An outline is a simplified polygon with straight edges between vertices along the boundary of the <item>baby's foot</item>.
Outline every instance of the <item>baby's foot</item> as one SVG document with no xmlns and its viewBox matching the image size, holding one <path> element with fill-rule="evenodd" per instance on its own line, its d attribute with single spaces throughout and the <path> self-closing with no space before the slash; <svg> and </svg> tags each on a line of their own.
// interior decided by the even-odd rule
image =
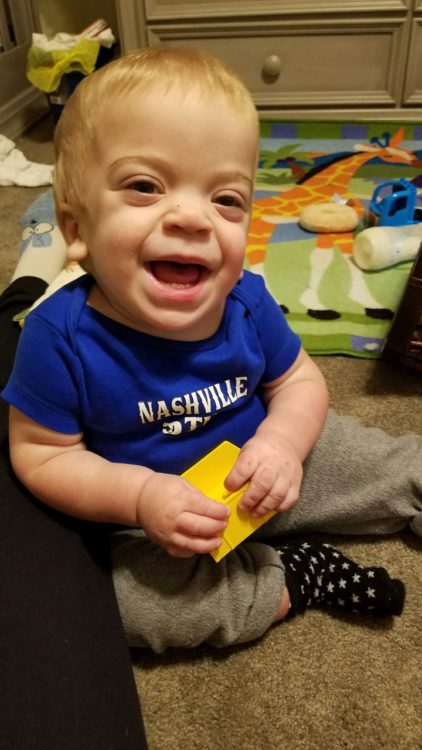
<svg viewBox="0 0 422 750">
<path fill-rule="evenodd" d="M 366 567 L 359 565 L 328 544 L 312 544 L 304 543 L 286 543 L 276 548 L 285 569 L 286 584 L 290 595 L 292 615 L 302 611 L 309 607 L 326 608 L 336 608 L 346 611 L 371 614 L 376 617 L 382 617 L 402 614 L 405 597 L 405 586 L 399 579 L 392 579 L 383 567 Z"/>
</svg>

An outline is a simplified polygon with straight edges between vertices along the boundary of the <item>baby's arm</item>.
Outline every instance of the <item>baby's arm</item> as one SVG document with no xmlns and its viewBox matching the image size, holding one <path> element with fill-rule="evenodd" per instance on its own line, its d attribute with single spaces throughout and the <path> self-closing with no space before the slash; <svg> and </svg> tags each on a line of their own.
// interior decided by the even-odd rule
<svg viewBox="0 0 422 750">
<path fill-rule="evenodd" d="M 10 452 L 14 471 L 26 487 L 40 500 L 64 513 L 89 520 L 143 527 L 148 536 L 174 556 L 188 557 L 195 553 L 206 553 L 218 548 L 221 542 L 219 534 L 225 527 L 229 513 L 227 507 L 208 498 L 179 476 L 157 473 L 145 467 L 111 462 L 88 450 L 81 434 L 69 435 L 52 431 L 35 422 L 11 406 L 10 413 Z"/>
<path fill-rule="evenodd" d="M 267 415 L 252 438 L 244 445 L 237 461 L 225 482 L 226 488 L 232 491 L 240 488 L 247 480 L 250 484 L 238 506 L 251 511 L 253 515 L 262 516 L 272 510 L 284 511 L 291 507 L 298 498 L 302 479 L 302 464 L 321 433 L 328 407 L 328 393 L 323 376 L 309 356 L 301 349 L 296 360 L 286 373 L 279 378 L 263 386 L 263 397 L 267 407 Z"/>
</svg>

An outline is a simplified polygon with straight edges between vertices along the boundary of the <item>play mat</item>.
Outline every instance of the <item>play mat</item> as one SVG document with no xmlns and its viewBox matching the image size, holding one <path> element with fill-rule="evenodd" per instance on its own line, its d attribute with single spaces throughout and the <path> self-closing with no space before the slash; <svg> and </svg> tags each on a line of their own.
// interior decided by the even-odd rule
<svg viewBox="0 0 422 750">
<path fill-rule="evenodd" d="M 285 310 L 290 326 L 301 335 L 305 350 L 313 354 L 346 354 L 359 357 L 378 358 L 412 266 L 410 261 L 377 271 L 361 271 L 353 260 L 353 234 L 343 234 L 317 235 L 299 228 L 298 219 L 304 205 L 340 199 L 351 199 L 362 217 L 355 234 L 366 227 L 370 199 L 377 185 L 387 180 L 403 178 L 422 189 L 422 125 L 380 122 L 374 123 L 316 122 L 265 122 L 261 123 L 261 149 L 246 267 L 263 274 L 274 297 Z"/>
</svg>

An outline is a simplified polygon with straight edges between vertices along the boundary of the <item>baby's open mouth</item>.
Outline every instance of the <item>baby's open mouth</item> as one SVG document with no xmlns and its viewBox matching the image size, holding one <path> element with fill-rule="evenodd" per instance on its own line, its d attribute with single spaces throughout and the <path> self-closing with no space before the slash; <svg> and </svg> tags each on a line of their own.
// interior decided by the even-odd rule
<svg viewBox="0 0 422 750">
<path fill-rule="evenodd" d="M 175 287 L 189 287 L 194 286 L 200 282 L 203 276 L 206 271 L 205 267 L 195 263 L 182 263 L 174 261 L 152 261 L 150 265 L 151 272 L 156 279 L 161 283 Z"/>
</svg>

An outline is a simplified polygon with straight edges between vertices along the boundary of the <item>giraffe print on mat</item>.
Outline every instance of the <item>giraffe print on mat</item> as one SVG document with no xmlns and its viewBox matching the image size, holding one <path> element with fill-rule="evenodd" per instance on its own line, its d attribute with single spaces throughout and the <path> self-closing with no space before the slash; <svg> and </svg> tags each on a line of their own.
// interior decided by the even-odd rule
<svg viewBox="0 0 422 750">
<path fill-rule="evenodd" d="M 371 144 L 360 144 L 355 146 L 356 153 L 345 156 L 316 170 L 312 170 L 300 180 L 299 184 L 275 196 L 258 198 L 254 201 L 248 239 L 247 256 L 252 271 L 265 277 L 264 264 L 268 245 L 277 224 L 292 221 L 297 222 L 303 208 L 308 205 L 331 201 L 335 195 L 351 202 L 361 219 L 365 209 L 362 203 L 349 192 L 349 183 L 363 165 L 376 157 L 388 163 L 418 165 L 416 154 L 399 146 L 404 137 L 404 129 L 400 128 L 391 138 L 389 134 L 383 134 L 384 142 L 377 138 L 371 140 Z M 341 314 L 335 310 L 326 309 L 319 299 L 318 288 L 334 256 L 334 245 L 339 248 L 349 270 L 351 281 L 349 291 L 349 297 L 364 308 L 366 315 L 380 319 L 392 318 L 393 313 L 379 304 L 368 288 L 363 274 L 352 260 L 353 232 L 341 233 L 323 233 L 315 235 L 315 245 L 311 254 L 311 271 L 307 286 L 300 298 L 300 302 L 307 310 L 309 316 L 319 319 L 337 319 Z"/>
</svg>

